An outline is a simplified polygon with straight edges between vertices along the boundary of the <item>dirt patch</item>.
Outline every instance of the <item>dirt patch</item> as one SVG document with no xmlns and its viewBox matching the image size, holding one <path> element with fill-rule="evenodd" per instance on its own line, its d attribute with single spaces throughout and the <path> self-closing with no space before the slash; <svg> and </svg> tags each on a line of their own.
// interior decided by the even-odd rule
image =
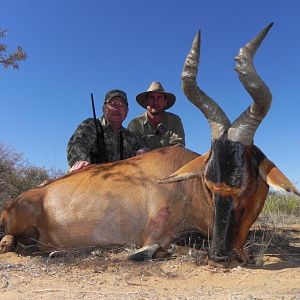
<svg viewBox="0 0 300 300">
<path fill-rule="evenodd" d="M 276 239 L 273 232 L 273 242 L 263 241 L 264 235 L 263 231 L 256 230 L 249 239 L 248 251 L 252 257 L 247 265 L 240 265 L 235 262 L 217 264 L 208 260 L 206 252 L 200 249 L 178 246 L 173 249 L 173 253 L 169 259 L 159 259 L 148 262 L 139 263 L 126 260 L 126 256 L 132 251 L 131 247 L 104 249 L 100 247 L 71 252 L 58 252 L 48 256 L 21 256 L 14 253 L 7 253 L 0 256 L 0 288 L 1 300 L 10 299 L 244 299 L 300 299 L 300 235 L 299 226 L 284 231 L 280 236 L 289 236 L 289 242 L 283 241 L 281 245 Z M 263 246 L 264 254 L 257 258 Z"/>
</svg>

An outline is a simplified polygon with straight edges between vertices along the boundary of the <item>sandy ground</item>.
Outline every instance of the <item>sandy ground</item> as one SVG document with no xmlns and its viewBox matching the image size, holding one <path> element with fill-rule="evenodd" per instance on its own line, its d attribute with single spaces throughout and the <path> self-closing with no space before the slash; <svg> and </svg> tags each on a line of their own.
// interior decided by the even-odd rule
<svg viewBox="0 0 300 300">
<path fill-rule="evenodd" d="M 219 264 L 214 263 L 208 260 L 205 251 L 196 249 L 192 247 L 176 246 L 170 258 L 166 259 L 158 259 L 148 262 L 134 262 L 126 260 L 126 256 L 132 251 L 131 247 L 104 249 L 99 247 L 85 250 L 54 254 L 50 256 L 22 256 L 15 253 L 7 253 L 0 256 L 0 299 L 144 299 L 278 299 L 300 299 L 300 226 L 283 232 L 283 236 L 289 236 L 289 243 L 262 241 L 261 236 L 252 241 L 248 251 L 256 252 L 247 265 L 240 265 L 235 262 Z M 263 255 L 259 255 L 259 248 L 268 246 Z"/>
</svg>

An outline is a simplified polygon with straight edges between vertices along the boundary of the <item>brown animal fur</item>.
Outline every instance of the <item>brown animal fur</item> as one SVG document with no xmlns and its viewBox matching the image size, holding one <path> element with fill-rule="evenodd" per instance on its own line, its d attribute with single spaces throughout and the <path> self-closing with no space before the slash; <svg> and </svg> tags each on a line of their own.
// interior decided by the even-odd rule
<svg viewBox="0 0 300 300">
<path fill-rule="evenodd" d="M 212 208 L 205 196 L 205 192 L 199 182 L 193 181 L 182 184 L 159 185 L 157 182 L 160 177 L 168 175 L 189 161 L 195 158 L 199 155 L 182 147 L 169 147 L 127 160 L 103 165 L 95 165 L 61 178 L 41 187 L 27 191 L 5 206 L 1 214 L 1 223 L 6 226 L 5 234 L 20 237 L 30 227 L 35 227 L 39 232 L 39 246 L 41 250 L 70 247 L 80 247 L 93 245 L 120 244 L 134 243 L 141 246 L 158 242 L 162 247 L 168 244 L 180 231 L 192 226 L 204 233 L 211 227 L 212 213 Z M 194 206 L 198 211 L 197 215 L 193 210 Z M 206 200 L 203 208 L 202 199 Z"/>
</svg>

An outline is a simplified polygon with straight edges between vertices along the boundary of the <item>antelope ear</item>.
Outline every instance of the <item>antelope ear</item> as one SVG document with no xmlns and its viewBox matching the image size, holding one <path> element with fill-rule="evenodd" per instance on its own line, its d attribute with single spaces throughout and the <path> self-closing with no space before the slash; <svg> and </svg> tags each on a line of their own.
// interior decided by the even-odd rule
<svg viewBox="0 0 300 300">
<path fill-rule="evenodd" d="M 210 152 L 208 152 L 203 155 L 189 162 L 175 172 L 169 176 L 165 178 L 157 180 L 159 181 L 157 182 L 161 184 L 166 183 L 170 183 L 184 180 L 192 178 L 201 176 L 204 172 L 204 167 L 207 160 L 210 154 Z"/>
<path fill-rule="evenodd" d="M 279 169 L 273 162 L 266 158 L 260 163 L 259 168 L 259 172 L 261 176 L 267 184 L 275 188 L 277 188 L 285 190 L 285 191 L 290 192 L 300 197 L 300 193 L 293 184 Z"/>
</svg>

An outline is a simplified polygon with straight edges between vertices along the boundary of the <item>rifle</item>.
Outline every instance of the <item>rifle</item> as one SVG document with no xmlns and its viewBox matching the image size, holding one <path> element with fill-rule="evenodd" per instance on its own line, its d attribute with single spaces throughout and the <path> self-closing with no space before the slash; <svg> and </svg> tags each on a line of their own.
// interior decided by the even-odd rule
<svg viewBox="0 0 300 300">
<path fill-rule="evenodd" d="M 92 104 L 93 116 L 96 132 L 96 139 L 97 149 L 97 153 L 93 152 L 90 152 L 91 160 L 92 163 L 101 163 L 106 162 L 105 148 L 104 137 L 104 133 L 103 128 L 101 123 L 96 117 L 95 107 L 94 102 L 93 93 L 91 93 L 91 100 Z M 98 128 L 100 128 L 100 133 L 98 129 Z"/>
</svg>

